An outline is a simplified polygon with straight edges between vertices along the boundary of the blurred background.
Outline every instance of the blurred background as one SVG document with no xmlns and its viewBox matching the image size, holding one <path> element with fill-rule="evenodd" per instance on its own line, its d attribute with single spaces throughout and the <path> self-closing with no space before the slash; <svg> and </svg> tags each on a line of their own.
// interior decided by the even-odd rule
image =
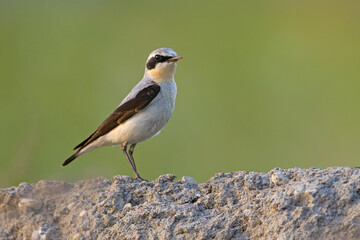
<svg viewBox="0 0 360 240">
<path fill-rule="evenodd" d="M 142 177 L 152 180 L 162 174 L 171 173 L 179 176 L 191 176 L 202 183 L 218 172 L 243 171 L 268 171 L 273 168 L 348 166 L 360 166 L 360 1 L 121 1 L 79 1 L 0 1 L 0 187 L 8 187 L 24 181 L 36 182 L 42 179 L 74 181 L 101 176 L 134 175 L 119 147 L 104 147 L 84 155 L 65 168 L 60 164 L 73 153 L 72 148 L 89 135 L 116 108 L 123 98 L 142 77 L 146 58 L 151 51 L 160 47 L 170 47 L 185 58 L 178 64 L 176 76 L 178 92 L 174 115 L 160 135 L 138 145 L 135 154 L 137 166 Z"/>
</svg>

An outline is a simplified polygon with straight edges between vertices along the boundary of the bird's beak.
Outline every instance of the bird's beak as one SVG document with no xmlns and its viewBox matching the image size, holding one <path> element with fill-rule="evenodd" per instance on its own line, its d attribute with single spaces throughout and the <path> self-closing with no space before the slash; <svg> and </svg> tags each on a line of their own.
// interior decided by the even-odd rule
<svg viewBox="0 0 360 240">
<path fill-rule="evenodd" d="M 178 57 L 173 57 L 167 60 L 170 62 L 176 62 L 184 57 L 180 56 L 176 56 Z"/>
</svg>

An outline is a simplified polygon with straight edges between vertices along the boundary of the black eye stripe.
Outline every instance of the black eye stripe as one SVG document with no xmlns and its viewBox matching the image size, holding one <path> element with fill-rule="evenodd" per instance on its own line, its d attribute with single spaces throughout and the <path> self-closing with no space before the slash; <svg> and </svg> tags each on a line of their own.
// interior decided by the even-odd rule
<svg viewBox="0 0 360 240">
<path fill-rule="evenodd" d="M 154 69 L 157 63 L 165 62 L 166 61 L 171 58 L 173 57 L 171 56 L 165 56 L 159 55 L 158 59 L 155 58 L 155 56 L 150 59 L 149 60 L 146 65 L 147 69 L 150 69 L 148 70 Z"/>
<path fill-rule="evenodd" d="M 160 56 L 160 59 L 156 60 L 159 62 L 164 62 L 173 57 L 169 56 Z"/>
</svg>

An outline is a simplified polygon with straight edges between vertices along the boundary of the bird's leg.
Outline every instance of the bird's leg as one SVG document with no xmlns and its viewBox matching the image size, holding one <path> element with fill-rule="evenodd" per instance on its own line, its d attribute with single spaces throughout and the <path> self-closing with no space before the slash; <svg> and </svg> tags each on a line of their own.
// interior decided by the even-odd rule
<svg viewBox="0 0 360 240">
<path fill-rule="evenodd" d="M 143 181 L 148 181 L 144 179 L 140 177 L 140 176 L 137 171 L 135 166 L 133 164 L 130 158 L 128 153 L 127 152 L 127 143 L 125 143 L 121 145 L 121 148 L 123 152 L 130 164 L 134 173 L 136 178 Z"/>
<path fill-rule="evenodd" d="M 131 144 L 129 148 L 129 155 L 135 169 L 136 170 L 137 170 L 136 167 L 135 161 L 133 156 L 134 150 L 136 146 L 136 144 Z"/>
</svg>

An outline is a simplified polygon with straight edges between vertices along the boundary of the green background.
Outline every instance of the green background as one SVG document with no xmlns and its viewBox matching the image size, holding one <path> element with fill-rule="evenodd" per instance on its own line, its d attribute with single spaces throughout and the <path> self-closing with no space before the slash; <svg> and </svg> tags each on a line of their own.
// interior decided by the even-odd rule
<svg viewBox="0 0 360 240">
<path fill-rule="evenodd" d="M 203 182 L 218 172 L 240 171 L 267 171 L 273 168 L 348 166 L 360 166 L 360 1 L 249 1 L 12 1 L 0 1 L 0 135 L 0 187 L 16 185 L 23 181 L 36 182 L 42 179 L 73 181 L 101 176 L 134 175 L 119 147 L 104 147 L 84 155 L 65 168 L 59 165 L 73 153 L 71 149 L 85 138 L 114 110 L 129 91 L 142 77 L 146 58 L 151 51 L 160 47 L 170 47 L 185 58 L 178 64 L 176 76 L 178 92 L 174 115 L 160 135 L 138 145 L 135 156 L 139 172 L 146 179 L 152 180 L 162 174 L 172 173 L 178 176 L 192 176 L 199 182 Z"/>
</svg>

